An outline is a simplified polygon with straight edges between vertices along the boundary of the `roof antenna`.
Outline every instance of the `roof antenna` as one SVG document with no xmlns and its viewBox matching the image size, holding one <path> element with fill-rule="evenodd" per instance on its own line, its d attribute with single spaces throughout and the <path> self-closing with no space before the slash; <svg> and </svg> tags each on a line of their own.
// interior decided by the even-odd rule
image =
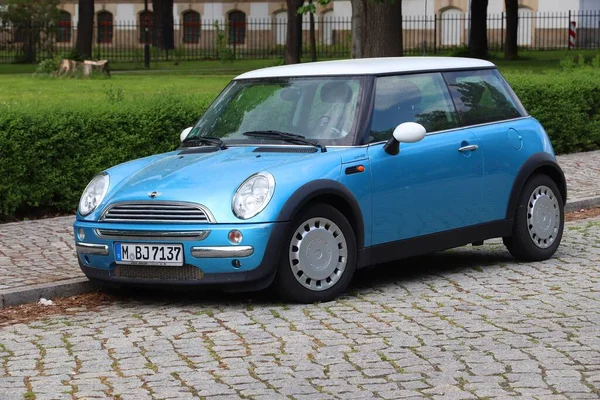
<svg viewBox="0 0 600 400">
<path fill-rule="evenodd" d="M 425 32 L 425 36 L 423 42 L 423 56 L 427 56 L 427 39 L 426 41 L 427 36 L 426 36 L 429 29 L 428 22 L 427 14 L 428 8 L 427 9 L 428 4 L 428 0 L 424 1 L 425 12 L 424 16 L 425 28 L 423 31 Z"/>
</svg>

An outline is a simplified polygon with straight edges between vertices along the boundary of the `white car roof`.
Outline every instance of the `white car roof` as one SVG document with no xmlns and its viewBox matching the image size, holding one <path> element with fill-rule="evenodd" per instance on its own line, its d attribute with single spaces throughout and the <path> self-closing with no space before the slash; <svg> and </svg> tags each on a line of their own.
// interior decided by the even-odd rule
<svg viewBox="0 0 600 400">
<path fill-rule="evenodd" d="M 459 69 L 484 68 L 491 68 L 496 67 L 493 63 L 479 59 L 452 57 L 392 57 L 388 58 L 370 58 L 315 62 L 280 66 L 259 69 L 241 74 L 234 79 L 245 79 L 300 76 L 347 75 L 370 75 L 419 71 L 435 71 Z"/>
</svg>

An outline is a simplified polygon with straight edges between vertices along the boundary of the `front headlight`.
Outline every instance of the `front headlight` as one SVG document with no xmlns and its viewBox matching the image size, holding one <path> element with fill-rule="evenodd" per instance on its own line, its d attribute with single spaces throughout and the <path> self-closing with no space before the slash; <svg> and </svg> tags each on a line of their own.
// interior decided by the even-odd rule
<svg viewBox="0 0 600 400">
<path fill-rule="evenodd" d="M 86 216 L 96 209 L 96 208 L 104 198 L 109 186 L 109 176 L 106 174 L 100 174 L 93 178 L 84 191 L 79 202 L 79 212 L 82 216 Z"/>
<path fill-rule="evenodd" d="M 249 219 L 260 213 L 268 204 L 273 194 L 275 186 L 275 181 L 272 175 L 267 172 L 262 172 L 251 176 L 242 183 L 238 188 L 233 198 L 232 207 L 234 214 L 241 219 Z"/>
</svg>

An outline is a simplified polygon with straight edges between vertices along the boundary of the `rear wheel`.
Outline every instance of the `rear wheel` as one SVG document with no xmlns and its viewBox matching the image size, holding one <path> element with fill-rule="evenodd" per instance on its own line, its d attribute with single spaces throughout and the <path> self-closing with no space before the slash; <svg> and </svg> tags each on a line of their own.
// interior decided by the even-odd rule
<svg viewBox="0 0 600 400">
<path fill-rule="evenodd" d="M 357 258 L 357 249 L 355 235 L 351 226 L 343 214 L 336 209 L 326 204 L 318 204 L 308 208 L 293 221 L 280 262 L 275 281 L 274 286 L 280 297 L 289 300 L 304 303 L 332 300 L 344 292 L 351 280 L 356 268 Z"/>
<path fill-rule="evenodd" d="M 526 183 L 520 195 L 514 218 L 514 223 L 511 237 L 504 238 L 504 243 L 510 252 L 516 259 L 524 261 L 538 261 L 548 259 L 555 253 L 561 241 L 564 225 L 564 206 L 561 194 L 555 182 L 548 175 L 538 174 L 531 177 Z"/>
</svg>

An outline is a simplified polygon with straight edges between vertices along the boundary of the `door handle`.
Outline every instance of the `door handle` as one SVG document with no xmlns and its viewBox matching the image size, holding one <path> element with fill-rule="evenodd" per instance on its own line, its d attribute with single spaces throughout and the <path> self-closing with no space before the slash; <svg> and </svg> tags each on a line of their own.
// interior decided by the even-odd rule
<svg viewBox="0 0 600 400">
<path fill-rule="evenodd" d="M 474 144 L 476 145 L 469 145 L 461 147 L 457 150 L 460 152 L 474 151 L 478 149 L 478 145 Z"/>
</svg>

